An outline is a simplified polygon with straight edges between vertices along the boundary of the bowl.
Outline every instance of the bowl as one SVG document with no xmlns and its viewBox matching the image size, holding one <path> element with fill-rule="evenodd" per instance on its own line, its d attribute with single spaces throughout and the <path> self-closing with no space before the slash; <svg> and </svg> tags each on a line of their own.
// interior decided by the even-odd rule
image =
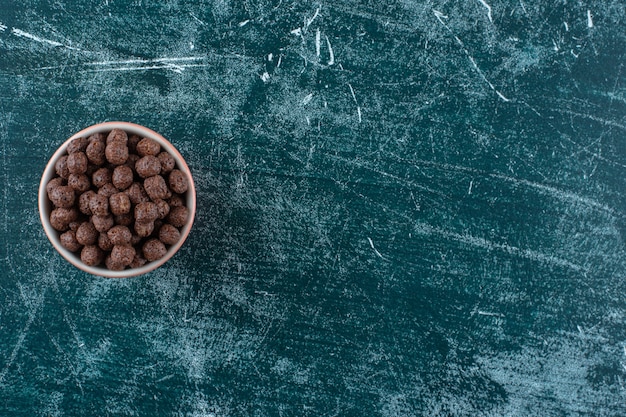
<svg viewBox="0 0 626 417">
<path fill-rule="evenodd" d="M 38 202 L 40 217 L 45 233 L 55 249 L 70 263 L 81 270 L 94 275 L 111 278 L 126 278 L 141 275 L 157 269 L 174 256 L 181 247 L 188 236 L 192 227 L 196 210 L 196 193 L 193 178 L 188 166 L 179 151 L 166 139 L 161 135 L 143 126 L 126 122 L 105 122 L 88 127 L 74 134 L 62 144 L 52 156 L 45 168 L 41 179 L 38 196 Z M 158 259 L 135 268 L 127 268 L 123 270 L 110 270 L 103 263 L 96 266 L 89 266 L 80 259 L 80 251 L 73 252 L 65 248 L 61 243 L 60 232 L 53 227 L 50 220 L 50 214 L 54 207 L 46 190 L 46 186 L 50 180 L 57 176 L 55 166 L 58 160 L 66 155 L 68 146 L 75 138 L 88 137 L 97 133 L 102 133 L 106 134 L 114 129 L 122 129 L 130 136 L 134 134 L 142 138 L 149 138 L 155 141 L 161 146 L 161 150 L 169 153 L 175 161 L 177 169 L 183 173 L 188 183 L 188 189 L 182 196 L 189 213 L 185 224 L 179 229 L 180 239 L 175 243 L 168 247 L 164 256 Z"/>
</svg>

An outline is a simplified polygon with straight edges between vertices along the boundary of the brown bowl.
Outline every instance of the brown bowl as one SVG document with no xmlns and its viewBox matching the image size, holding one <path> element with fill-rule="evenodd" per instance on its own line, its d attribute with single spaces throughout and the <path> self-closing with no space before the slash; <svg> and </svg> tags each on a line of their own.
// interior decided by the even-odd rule
<svg viewBox="0 0 626 417">
<path fill-rule="evenodd" d="M 38 202 L 41 221 L 46 234 L 55 249 L 68 261 L 76 267 L 91 274 L 112 278 L 125 278 L 140 275 L 154 270 L 169 260 L 180 248 L 190 233 L 196 212 L 196 195 L 194 183 L 191 173 L 183 157 L 173 145 L 161 135 L 145 127 L 136 124 L 125 122 L 107 122 L 94 125 L 80 131 L 72 136 L 63 143 L 53 155 L 46 166 L 41 179 L 39 190 Z M 126 131 L 129 135 L 134 134 L 152 139 L 160 144 L 162 149 L 168 152 L 176 160 L 176 167 L 186 175 L 189 186 L 185 194 L 186 200 L 185 204 L 189 211 L 189 216 L 187 222 L 180 230 L 181 237 L 178 242 L 169 247 L 165 256 L 155 261 L 149 262 L 139 268 L 129 268 L 119 271 L 108 270 L 104 265 L 94 266 L 89 266 L 81 261 L 79 253 L 72 252 L 62 246 L 60 239 L 60 232 L 54 229 L 50 222 L 50 216 L 53 206 L 47 195 L 46 186 L 49 181 L 56 176 L 55 165 L 58 160 L 67 153 L 67 147 L 72 140 L 79 137 L 87 137 L 96 133 L 105 133 L 117 128 Z"/>
</svg>

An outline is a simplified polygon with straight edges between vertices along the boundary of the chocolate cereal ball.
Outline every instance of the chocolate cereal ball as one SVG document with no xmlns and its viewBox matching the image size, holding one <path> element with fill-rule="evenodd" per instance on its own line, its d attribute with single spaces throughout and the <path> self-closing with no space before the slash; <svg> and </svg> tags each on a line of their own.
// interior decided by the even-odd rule
<svg viewBox="0 0 626 417">
<path fill-rule="evenodd" d="M 75 193 L 73 188 L 69 186 L 58 186 L 53 188 L 49 194 L 49 198 L 56 207 L 69 208 L 73 207 L 75 202 Z"/>
<path fill-rule="evenodd" d="M 178 206 L 171 209 L 170 213 L 167 218 L 168 223 L 169 223 L 175 227 L 181 227 L 186 224 L 189 212 L 188 208 L 184 206 Z"/>
<path fill-rule="evenodd" d="M 76 240 L 82 245 L 94 245 L 97 241 L 99 234 L 94 225 L 90 222 L 86 221 L 81 224 L 78 228 L 76 232 Z"/>
<path fill-rule="evenodd" d="M 143 178 L 147 178 L 161 173 L 161 164 L 159 160 L 156 156 L 150 155 L 146 155 L 137 161 L 135 165 L 135 169 L 139 176 Z"/>
<path fill-rule="evenodd" d="M 68 180 L 68 184 L 72 189 L 78 193 L 82 193 L 87 191 L 91 187 L 91 183 L 88 178 L 86 174 L 70 174 Z"/>
<path fill-rule="evenodd" d="M 50 197 L 51 190 L 55 188 L 55 187 L 65 185 L 65 181 L 64 179 L 59 177 L 55 177 L 46 184 L 46 191 L 48 195 L 49 199 Z"/>
<path fill-rule="evenodd" d="M 130 230 L 126 226 L 116 225 L 107 231 L 107 235 L 112 243 L 115 245 L 129 245 L 131 241 L 132 235 Z"/>
<path fill-rule="evenodd" d="M 121 271 L 125 269 L 125 266 L 119 263 L 113 261 L 113 260 L 110 254 L 106 256 L 105 261 L 105 265 L 109 270 L 116 271 Z"/>
<path fill-rule="evenodd" d="M 114 194 L 109 197 L 109 203 L 110 211 L 116 216 L 129 213 L 131 209 L 131 203 L 130 199 L 127 194 L 121 192 L 118 193 Z"/>
<path fill-rule="evenodd" d="M 76 252 L 83 246 L 77 241 L 75 232 L 73 230 L 69 230 L 59 235 L 60 241 L 62 246 L 72 252 Z"/>
<path fill-rule="evenodd" d="M 150 239 L 143 245 L 142 250 L 143 255 L 147 261 L 153 261 L 157 260 L 161 258 L 166 254 L 167 250 L 164 244 L 160 240 L 156 239 Z"/>
<path fill-rule="evenodd" d="M 135 222 L 134 227 L 136 234 L 139 238 L 143 238 L 149 236 L 153 233 L 154 229 L 154 222 L 144 222 L 146 223 L 139 222 Z"/>
<path fill-rule="evenodd" d="M 161 175 L 157 175 L 144 179 L 144 188 L 149 197 L 153 200 L 162 199 L 166 199 L 170 197 L 171 193 L 167 186 L 165 181 Z"/>
<path fill-rule="evenodd" d="M 188 182 L 187 178 L 183 172 L 177 169 L 171 171 L 169 178 L 169 182 L 170 188 L 174 193 L 182 194 L 186 192 L 188 188 Z"/>
<path fill-rule="evenodd" d="M 158 159 L 161 165 L 161 172 L 165 174 L 166 173 L 168 173 L 174 169 L 176 165 L 176 162 L 174 158 L 167 152 L 160 152 L 157 156 Z"/>
<path fill-rule="evenodd" d="M 128 140 L 128 136 L 126 132 L 124 130 L 120 129 L 112 129 L 107 136 L 106 141 L 107 145 L 112 143 L 113 142 L 119 142 L 125 145 L 127 144 Z"/>
<path fill-rule="evenodd" d="M 55 164 L 55 170 L 58 176 L 64 179 L 68 178 L 70 173 L 67 164 L 68 155 L 63 155 Z"/>
<path fill-rule="evenodd" d="M 88 161 L 87 157 L 84 152 L 77 151 L 79 152 L 69 153 L 67 160 L 67 167 L 71 175 L 72 174 L 83 174 L 87 171 Z"/>
<path fill-rule="evenodd" d="M 107 168 L 102 167 L 96 170 L 92 175 L 92 183 L 94 186 L 99 188 L 106 184 L 111 182 L 112 178 L 112 172 Z"/>
<path fill-rule="evenodd" d="M 99 234 L 98 241 L 98 247 L 100 247 L 103 251 L 110 252 L 114 245 L 109 238 L 107 232 L 104 232 Z"/>
<path fill-rule="evenodd" d="M 85 152 L 88 159 L 90 163 L 99 166 L 103 165 L 106 161 L 105 154 L 105 150 L 106 146 L 103 140 L 92 140 L 88 145 Z"/>
<path fill-rule="evenodd" d="M 147 262 L 147 260 L 142 256 L 138 253 L 136 253 L 135 258 L 134 256 L 133 260 L 129 266 L 131 268 L 138 268 L 144 266 Z"/>
<path fill-rule="evenodd" d="M 116 165 L 120 165 L 125 163 L 129 155 L 128 147 L 124 142 L 118 141 L 112 141 L 106 145 L 105 150 L 105 154 L 106 160 L 112 164 Z"/>
<path fill-rule="evenodd" d="M 159 212 L 157 204 L 153 202 L 149 201 L 150 202 L 143 202 L 136 205 L 134 212 L 135 216 L 135 220 L 140 223 L 146 223 L 155 221 L 159 216 Z"/>
<path fill-rule="evenodd" d="M 102 195 L 107 198 L 110 198 L 113 194 L 117 194 L 118 190 L 112 183 L 108 183 L 104 185 L 98 190 L 97 194 Z"/>
<path fill-rule="evenodd" d="M 128 266 L 133 260 L 135 256 L 136 252 L 134 248 L 128 244 L 124 245 L 116 244 L 113 248 L 110 255 L 112 263 L 113 262 L 124 266 Z"/>
<path fill-rule="evenodd" d="M 171 208 L 172 207 L 176 207 L 185 205 L 185 203 L 182 197 L 182 196 L 175 194 L 170 198 L 169 198 L 168 202 Z"/>
<path fill-rule="evenodd" d="M 149 201 L 150 199 L 144 188 L 143 184 L 135 182 L 124 192 L 129 196 L 129 198 L 132 204 L 140 204 L 138 203 Z"/>
<path fill-rule="evenodd" d="M 128 137 L 128 142 L 127 144 L 131 153 L 135 153 L 137 152 L 136 148 L 138 143 L 140 142 L 142 138 L 138 135 L 132 134 L 132 135 Z"/>
<path fill-rule="evenodd" d="M 53 228 L 58 231 L 65 231 L 69 229 L 69 224 L 77 220 L 78 216 L 78 211 L 74 208 L 63 208 L 59 207 L 52 210 L 50 214 L 50 222 Z"/>
<path fill-rule="evenodd" d="M 156 204 L 158 212 L 158 219 L 163 219 L 169 214 L 170 210 L 170 206 L 166 201 L 162 200 L 156 200 L 154 203 Z"/>
<path fill-rule="evenodd" d="M 94 215 L 90 218 L 95 228 L 100 232 L 106 232 L 115 225 L 113 216 L 109 214 L 110 215 L 99 216 L 101 215 Z"/>
<path fill-rule="evenodd" d="M 90 207 L 90 201 L 92 197 L 96 195 L 95 191 L 89 190 L 80 195 L 79 200 L 79 204 L 78 204 L 80 212 L 86 215 L 91 215 L 92 213 Z"/>
<path fill-rule="evenodd" d="M 123 190 L 129 187 L 133 182 L 133 172 L 130 167 L 125 165 L 115 167 L 113 171 L 112 176 L 112 182 L 115 187 L 119 190 Z"/>
<path fill-rule="evenodd" d="M 169 245 L 173 245 L 179 241 L 181 236 L 179 230 L 175 227 L 167 223 L 162 225 L 159 231 L 159 240 L 165 244 Z"/>
<path fill-rule="evenodd" d="M 157 142 L 152 139 L 148 138 L 143 138 L 136 146 L 137 153 L 141 156 L 151 155 L 155 156 L 160 153 L 160 146 Z"/>
<path fill-rule="evenodd" d="M 96 245 L 84 246 L 81 252 L 81 261 L 89 266 L 95 266 L 99 265 L 102 261 L 104 256 L 104 252 Z"/>
<path fill-rule="evenodd" d="M 109 213 L 109 208 L 108 197 L 99 194 L 95 194 L 90 198 L 89 203 L 89 207 L 93 215 L 104 216 Z"/>
<path fill-rule="evenodd" d="M 67 150 L 68 154 L 71 154 L 77 152 L 84 152 L 89 144 L 89 140 L 87 138 L 83 137 L 79 137 L 74 139 L 68 144 Z"/>
</svg>

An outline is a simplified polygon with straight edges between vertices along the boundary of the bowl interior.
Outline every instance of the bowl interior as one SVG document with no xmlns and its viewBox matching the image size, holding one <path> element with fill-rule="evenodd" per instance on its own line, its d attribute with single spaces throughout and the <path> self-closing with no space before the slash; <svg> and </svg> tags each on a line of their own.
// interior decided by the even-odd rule
<svg viewBox="0 0 626 417">
<path fill-rule="evenodd" d="M 91 126 L 73 135 L 62 144 L 53 155 L 46 166 L 40 184 L 38 197 L 40 217 L 46 234 L 55 248 L 65 259 L 78 268 L 86 272 L 96 275 L 113 278 L 122 278 L 140 275 L 152 271 L 165 263 L 178 251 L 186 239 L 191 229 L 194 220 L 196 208 L 196 193 L 192 175 L 183 157 L 173 145 L 161 135 L 145 127 L 131 123 L 123 122 L 108 122 Z M 160 144 L 163 150 L 167 151 L 176 161 L 177 169 L 181 170 L 187 177 L 189 185 L 186 195 L 186 205 L 189 211 L 189 218 L 187 224 L 181 228 L 181 238 L 177 243 L 169 247 L 164 257 L 156 261 L 150 262 L 139 268 L 126 269 L 122 271 L 112 271 L 103 266 L 97 266 L 93 267 L 85 265 L 80 259 L 79 255 L 68 250 L 61 245 L 59 234 L 51 225 L 49 217 L 53 205 L 47 197 L 46 184 L 56 176 L 55 167 L 56 162 L 64 155 L 70 142 L 77 137 L 87 137 L 98 132 L 107 132 L 116 128 L 121 129 L 130 134 L 135 134 L 141 137 L 147 137 L 154 140 Z"/>
</svg>

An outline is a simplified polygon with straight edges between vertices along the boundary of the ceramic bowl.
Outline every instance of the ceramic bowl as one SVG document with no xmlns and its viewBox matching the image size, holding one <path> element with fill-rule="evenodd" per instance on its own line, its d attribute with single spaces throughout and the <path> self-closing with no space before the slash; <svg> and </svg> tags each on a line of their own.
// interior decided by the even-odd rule
<svg viewBox="0 0 626 417">
<path fill-rule="evenodd" d="M 145 127 L 136 124 L 125 122 L 107 122 L 91 126 L 78 132 L 65 141 L 53 155 L 46 166 L 41 179 L 38 197 L 38 203 L 41 221 L 46 234 L 53 246 L 66 260 L 79 269 L 91 274 L 111 278 L 127 278 L 147 273 L 156 269 L 172 258 L 181 247 L 188 236 L 192 227 L 196 210 L 196 193 L 193 178 L 188 166 L 179 151 L 167 140 L 161 135 Z M 60 237 L 61 233 L 53 228 L 50 222 L 50 214 L 53 207 L 46 191 L 46 185 L 52 178 L 56 177 L 55 164 L 62 156 L 67 154 L 67 147 L 72 140 L 79 137 L 86 137 L 99 132 L 106 133 L 116 128 L 126 131 L 128 135 L 135 134 L 142 138 L 146 137 L 152 139 L 161 145 L 162 150 L 166 151 L 176 160 L 176 168 L 183 172 L 187 177 L 189 186 L 187 191 L 184 195 L 189 213 L 188 221 L 180 230 L 181 238 L 177 243 L 169 247 L 164 257 L 155 261 L 149 262 L 139 268 L 129 268 L 119 271 L 108 270 L 104 265 L 104 261 L 100 266 L 89 266 L 83 263 L 80 258 L 80 251 L 73 253 L 61 245 Z"/>
</svg>

